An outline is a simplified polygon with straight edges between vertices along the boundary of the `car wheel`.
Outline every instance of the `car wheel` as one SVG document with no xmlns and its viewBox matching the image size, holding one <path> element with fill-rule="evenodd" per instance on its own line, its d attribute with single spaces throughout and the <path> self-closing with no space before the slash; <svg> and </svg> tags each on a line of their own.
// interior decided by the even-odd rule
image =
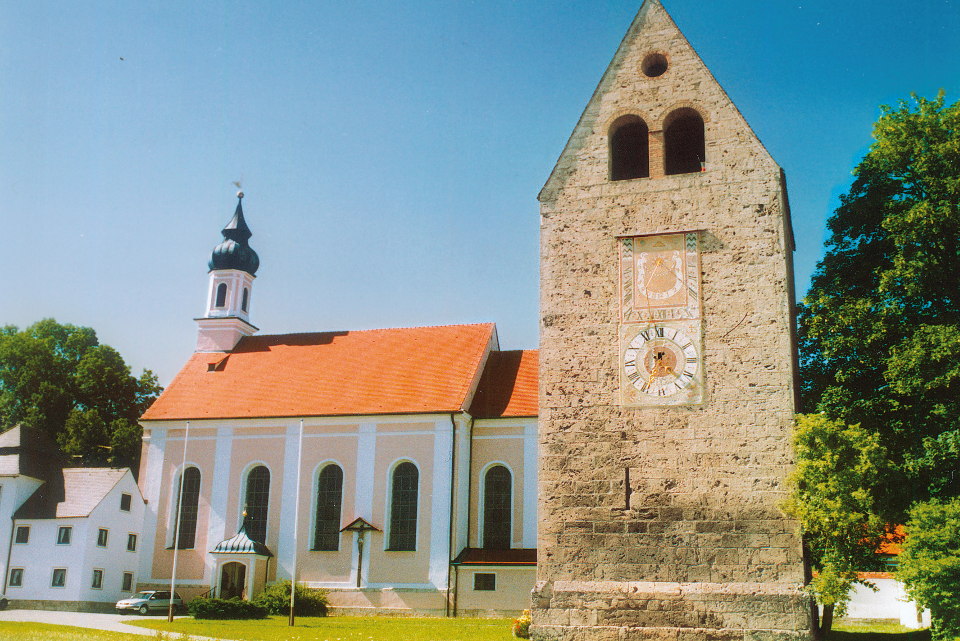
<svg viewBox="0 0 960 641">
<path fill-rule="evenodd" d="M 138 610 L 141 615 L 146 615 L 150 612 L 146 604 L 140 606 Z"/>
</svg>

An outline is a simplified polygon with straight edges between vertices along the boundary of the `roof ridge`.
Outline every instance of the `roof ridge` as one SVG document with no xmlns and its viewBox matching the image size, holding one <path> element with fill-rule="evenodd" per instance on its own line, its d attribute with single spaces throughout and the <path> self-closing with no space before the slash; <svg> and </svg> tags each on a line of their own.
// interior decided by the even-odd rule
<svg viewBox="0 0 960 641">
<path fill-rule="evenodd" d="M 361 329 L 338 329 L 302 332 L 292 332 L 273 334 L 258 334 L 248 337 L 249 339 L 279 337 L 280 336 L 306 336 L 320 334 L 349 332 L 350 333 L 357 333 L 381 331 L 409 330 L 422 329 L 434 329 L 468 327 L 474 327 L 495 326 L 495 322 L 479 322 L 477 323 L 447 324 L 441 325 L 423 325 L 399 327 L 385 327 Z"/>
</svg>

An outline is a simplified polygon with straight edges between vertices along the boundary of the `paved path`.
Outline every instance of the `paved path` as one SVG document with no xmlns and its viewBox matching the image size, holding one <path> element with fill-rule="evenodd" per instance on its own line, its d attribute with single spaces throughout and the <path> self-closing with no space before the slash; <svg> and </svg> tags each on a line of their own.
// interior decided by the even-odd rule
<svg viewBox="0 0 960 641">
<path fill-rule="evenodd" d="M 12 621 L 33 622 L 72 626 L 141 635 L 149 637 L 156 636 L 157 631 L 125 624 L 126 621 L 149 620 L 166 620 L 161 616 L 149 616 L 70 612 L 39 610 L 14 610 L 0 611 L 0 621 Z M 194 636 L 190 638 L 200 641 L 219 641 L 211 638 Z M 177 638 L 174 632 L 173 639 Z"/>
</svg>

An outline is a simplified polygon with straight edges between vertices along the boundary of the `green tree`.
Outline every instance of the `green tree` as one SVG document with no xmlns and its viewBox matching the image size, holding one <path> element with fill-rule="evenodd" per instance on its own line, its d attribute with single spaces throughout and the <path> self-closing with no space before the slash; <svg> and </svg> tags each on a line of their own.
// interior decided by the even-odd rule
<svg viewBox="0 0 960 641">
<path fill-rule="evenodd" d="M 800 523 L 809 560 L 816 572 L 808 586 L 808 591 L 824 609 L 822 619 L 814 625 L 820 639 L 830 632 L 834 615 L 844 616 L 850 590 L 854 583 L 870 584 L 858 579 L 858 572 L 869 570 L 878 564 L 876 551 L 887 534 L 886 521 L 880 514 L 877 492 L 881 478 L 886 472 L 887 454 L 878 436 L 856 425 L 846 425 L 820 414 L 798 416 L 793 436 L 793 443 L 797 464 L 789 480 L 791 492 L 784 505 L 785 511 Z"/>
<path fill-rule="evenodd" d="M 58 323 L 52 319 L 44 319 L 22 330 L 9 325 L 0 330 L 0 426 L 26 425 L 44 431 L 57 441 L 65 454 L 76 457 L 84 465 L 130 466 L 136 474 L 139 459 L 141 431 L 137 419 L 161 391 L 152 372 L 144 370 L 139 378 L 134 378 L 120 354 L 111 347 L 100 344 L 93 329 Z"/>
<path fill-rule="evenodd" d="M 870 432 L 881 436 L 896 472 L 881 482 L 885 503 L 901 519 L 911 504 L 935 496 L 960 496 L 960 384 L 960 103 L 946 105 L 942 91 L 934 100 L 914 97 L 884 109 L 874 128 L 874 143 L 855 171 L 853 185 L 830 220 L 827 250 L 814 275 L 811 288 L 800 308 L 799 323 L 803 412 L 819 412 L 847 424 L 857 423 Z"/>
<path fill-rule="evenodd" d="M 907 536 L 900 556 L 897 577 L 904 582 L 908 594 L 919 606 L 930 608 L 933 638 L 940 640 L 960 638 L 960 546 L 960 497 L 945 501 L 935 500 L 915 505 L 910 512 L 910 518 L 907 524 Z"/>
</svg>

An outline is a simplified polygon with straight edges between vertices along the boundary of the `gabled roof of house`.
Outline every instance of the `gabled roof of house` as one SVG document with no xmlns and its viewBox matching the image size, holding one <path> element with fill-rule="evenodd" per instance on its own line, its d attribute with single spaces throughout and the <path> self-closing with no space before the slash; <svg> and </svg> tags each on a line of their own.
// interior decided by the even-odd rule
<svg viewBox="0 0 960 641">
<path fill-rule="evenodd" d="M 0 476 L 12 476 L 23 475 L 45 481 L 63 464 L 56 445 L 47 435 L 37 430 L 18 425 L 0 434 Z"/>
<path fill-rule="evenodd" d="M 494 324 L 444 326 L 244 337 L 230 353 L 195 353 L 162 394 L 144 414 L 142 420 L 179 420 L 209 418 L 358 415 L 449 412 L 461 411 L 469 402 L 489 345 L 496 347 Z"/>
<path fill-rule="evenodd" d="M 538 353 L 535 349 L 492 352 L 485 368 L 469 411 L 476 418 L 525 417 L 534 417 L 538 415 Z"/>
<path fill-rule="evenodd" d="M 125 468 L 64 468 L 56 473 L 16 510 L 14 519 L 45 519 L 75 517 L 86 517 L 96 508 L 129 470 Z"/>
</svg>

